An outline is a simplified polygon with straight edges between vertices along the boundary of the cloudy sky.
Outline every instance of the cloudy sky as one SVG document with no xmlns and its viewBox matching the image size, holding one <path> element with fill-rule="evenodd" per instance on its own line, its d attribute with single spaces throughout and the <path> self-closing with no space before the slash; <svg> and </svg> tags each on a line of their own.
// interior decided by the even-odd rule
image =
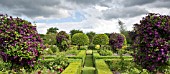
<svg viewBox="0 0 170 74">
<path fill-rule="evenodd" d="M 0 13 L 22 18 L 32 22 L 36 22 L 38 32 L 42 34 L 45 34 L 48 28 L 52 27 L 56 27 L 60 29 L 58 30 L 65 30 L 68 34 L 70 30 L 75 29 L 83 30 L 85 32 L 93 31 L 97 33 L 104 33 L 119 32 L 118 25 L 118 20 L 120 20 L 126 24 L 127 30 L 132 30 L 133 28 L 133 24 L 137 23 L 148 13 L 158 13 L 166 15 L 170 15 L 170 0 L 0 0 Z"/>
</svg>

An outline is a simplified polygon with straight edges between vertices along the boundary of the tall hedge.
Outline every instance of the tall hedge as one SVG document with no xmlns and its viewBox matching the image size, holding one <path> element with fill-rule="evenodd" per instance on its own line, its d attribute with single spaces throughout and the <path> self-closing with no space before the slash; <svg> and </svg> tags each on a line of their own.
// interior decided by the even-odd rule
<svg viewBox="0 0 170 74">
<path fill-rule="evenodd" d="M 42 52 L 44 48 L 44 46 L 40 37 L 38 34 L 37 29 L 36 31 L 36 26 L 34 26 L 29 22 L 25 20 L 23 20 L 17 17 L 18 18 L 13 18 L 12 16 L 8 17 L 7 15 L 0 15 L 0 56 L 2 56 L 4 62 L 8 62 L 12 63 L 12 67 L 11 68 L 15 69 L 19 67 L 23 67 L 27 69 L 33 69 L 35 64 L 36 64 L 38 59 Z"/>
<path fill-rule="evenodd" d="M 133 46 L 136 51 L 134 54 L 134 60 L 137 64 L 146 69 L 150 71 L 158 70 L 159 71 L 163 71 L 164 67 L 167 66 L 167 63 L 170 56 L 168 55 L 170 50 L 170 16 L 168 15 L 163 15 L 151 13 L 149 14 L 141 20 L 139 24 L 134 24 L 134 30 L 136 34 L 136 37 L 135 42 Z"/>
</svg>

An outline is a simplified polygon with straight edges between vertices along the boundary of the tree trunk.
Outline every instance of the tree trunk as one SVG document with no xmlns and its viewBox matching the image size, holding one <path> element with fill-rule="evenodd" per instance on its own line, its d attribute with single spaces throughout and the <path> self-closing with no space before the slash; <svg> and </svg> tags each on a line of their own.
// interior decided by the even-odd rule
<svg viewBox="0 0 170 74">
<path fill-rule="evenodd" d="M 80 50 L 80 45 L 78 45 L 78 50 Z"/>
</svg>

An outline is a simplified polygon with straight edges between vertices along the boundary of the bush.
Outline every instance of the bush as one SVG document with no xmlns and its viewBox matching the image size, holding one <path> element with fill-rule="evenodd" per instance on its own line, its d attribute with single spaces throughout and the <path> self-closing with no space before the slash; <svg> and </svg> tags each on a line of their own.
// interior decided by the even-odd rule
<svg viewBox="0 0 170 74">
<path fill-rule="evenodd" d="M 95 35 L 93 40 L 93 44 L 98 45 L 105 45 L 109 43 L 109 39 L 107 35 L 105 34 L 99 34 Z"/>
<path fill-rule="evenodd" d="M 83 33 L 77 33 L 73 35 L 72 40 L 72 44 L 78 45 L 79 46 L 78 50 L 79 49 L 81 45 L 85 45 L 89 44 L 89 39 L 87 35 Z"/>
<path fill-rule="evenodd" d="M 56 35 L 56 39 L 57 43 L 56 41 L 57 46 L 60 50 L 61 51 L 66 51 L 69 47 L 71 43 L 70 41 L 70 37 L 65 31 L 61 31 Z"/>
<path fill-rule="evenodd" d="M 86 50 L 89 49 L 85 46 L 80 46 L 80 49 L 78 50 Z"/>
<path fill-rule="evenodd" d="M 94 44 L 90 44 L 88 47 L 89 50 L 94 50 L 95 49 L 95 45 Z"/>
<path fill-rule="evenodd" d="M 59 73 L 60 73 L 67 67 L 69 63 L 68 62 L 68 58 L 65 57 L 65 53 L 59 53 L 55 56 L 57 57 L 54 57 L 54 60 L 48 61 L 44 61 L 41 63 L 45 66 L 44 67 L 50 70 L 53 70 Z"/>
<path fill-rule="evenodd" d="M 103 56 L 112 56 L 113 55 L 112 51 L 108 50 L 104 49 L 106 50 L 103 49 L 100 49 L 99 52 L 100 55 Z"/>
<path fill-rule="evenodd" d="M 2 56 L 4 62 L 7 62 L 12 63 L 11 69 L 12 68 L 16 70 L 20 70 L 18 69 L 24 67 L 24 68 L 29 70 L 34 69 L 38 59 L 42 52 L 44 48 L 43 42 L 42 41 L 36 29 L 36 26 L 34 26 L 29 22 L 25 20 L 23 20 L 19 18 L 12 18 L 12 16 L 8 17 L 7 15 L 4 15 L 0 16 L 0 56 Z"/>
<path fill-rule="evenodd" d="M 51 34 L 47 34 L 43 37 L 44 41 L 44 44 L 52 45 L 56 45 L 56 32 L 55 34 L 53 33 L 49 33 Z"/>
<path fill-rule="evenodd" d="M 52 49 L 50 50 L 54 53 L 59 52 L 59 48 L 55 45 L 51 45 L 49 49 Z"/>
<path fill-rule="evenodd" d="M 78 50 L 72 49 L 71 50 L 67 50 L 66 54 L 71 55 L 76 55 L 80 52 Z"/>
<path fill-rule="evenodd" d="M 110 35 L 109 39 L 110 37 L 109 42 L 109 46 L 110 44 L 113 50 L 113 52 L 117 52 L 116 48 L 117 49 L 122 49 L 123 46 L 127 46 L 125 45 L 127 44 L 125 36 L 122 34 L 116 33 L 114 33 L 110 34 Z"/>
<path fill-rule="evenodd" d="M 163 70 L 163 66 L 167 66 L 167 62 L 169 58 L 169 54 L 170 44 L 167 43 L 170 41 L 170 16 L 166 15 L 162 15 L 150 13 L 140 21 L 140 24 L 134 24 L 134 30 L 136 34 L 136 37 L 135 42 L 133 46 L 136 51 L 134 54 L 134 61 L 139 65 L 145 69 L 152 71 L 157 70 L 162 72 Z"/>
<path fill-rule="evenodd" d="M 101 48 L 100 45 L 95 45 L 95 49 L 100 49 Z"/>
</svg>

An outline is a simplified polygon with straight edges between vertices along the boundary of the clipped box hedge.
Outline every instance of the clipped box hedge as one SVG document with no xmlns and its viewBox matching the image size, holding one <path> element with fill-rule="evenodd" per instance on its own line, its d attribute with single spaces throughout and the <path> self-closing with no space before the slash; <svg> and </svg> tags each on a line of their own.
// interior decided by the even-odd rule
<svg viewBox="0 0 170 74">
<path fill-rule="evenodd" d="M 69 64 L 69 66 L 60 74 L 81 74 L 81 68 L 82 70 L 81 62 L 73 62 Z"/>
<path fill-rule="evenodd" d="M 96 74 L 113 74 L 111 70 L 110 70 L 108 66 L 105 62 L 105 61 L 101 59 L 96 59 L 98 60 L 95 60 Z"/>
<path fill-rule="evenodd" d="M 97 57 L 94 58 L 98 59 L 119 59 L 121 57 L 119 56 L 101 56 Z M 132 56 L 123 56 L 124 59 L 132 59 Z"/>
<path fill-rule="evenodd" d="M 82 59 L 68 59 L 69 64 L 70 63 L 75 62 L 82 62 Z"/>
<path fill-rule="evenodd" d="M 44 55 L 44 57 L 43 55 L 44 59 L 53 59 L 57 56 L 55 55 Z"/>
<path fill-rule="evenodd" d="M 78 56 L 66 56 L 70 59 L 82 59 L 83 65 L 86 57 L 86 50 L 80 50 L 80 52 L 76 55 Z"/>
</svg>

